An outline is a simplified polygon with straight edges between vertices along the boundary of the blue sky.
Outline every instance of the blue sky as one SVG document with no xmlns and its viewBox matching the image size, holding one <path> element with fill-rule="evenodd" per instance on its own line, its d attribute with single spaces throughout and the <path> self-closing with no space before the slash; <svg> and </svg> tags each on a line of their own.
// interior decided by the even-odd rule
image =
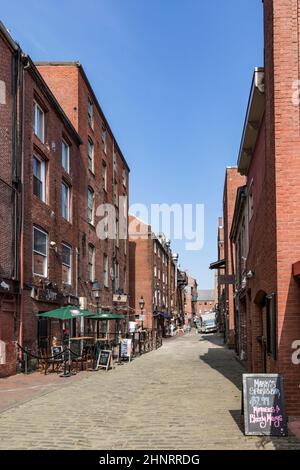
<svg viewBox="0 0 300 470">
<path fill-rule="evenodd" d="M 213 288 L 213 274 L 208 269 L 208 264 L 216 259 L 217 220 L 221 212 L 225 166 L 236 164 L 241 135 L 254 66 L 263 65 L 263 25 L 262 0 L 86 0 L 14 0 L 14 2 L 1 2 L 0 18 L 25 51 L 35 60 L 79 60 L 83 65 L 123 152 L 131 168 L 130 199 L 131 203 L 205 204 L 205 242 L 201 251 L 185 251 L 185 241 L 174 241 L 173 248 L 180 254 L 180 266 L 198 279 L 199 288 Z"/>
</svg>

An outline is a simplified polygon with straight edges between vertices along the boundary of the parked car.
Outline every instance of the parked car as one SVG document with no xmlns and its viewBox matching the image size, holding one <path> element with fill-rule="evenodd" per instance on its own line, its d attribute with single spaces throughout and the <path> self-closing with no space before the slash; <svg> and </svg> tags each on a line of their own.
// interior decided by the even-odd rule
<svg viewBox="0 0 300 470">
<path fill-rule="evenodd" d="M 200 332 L 205 333 L 209 333 L 218 331 L 217 330 L 217 325 L 215 312 L 210 313 L 204 314 L 200 316 Z"/>
</svg>

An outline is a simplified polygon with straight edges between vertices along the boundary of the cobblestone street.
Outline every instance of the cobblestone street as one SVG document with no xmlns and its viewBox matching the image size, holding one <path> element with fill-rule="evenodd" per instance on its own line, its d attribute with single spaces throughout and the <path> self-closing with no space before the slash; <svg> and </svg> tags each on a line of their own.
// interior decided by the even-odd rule
<svg viewBox="0 0 300 470">
<path fill-rule="evenodd" d="M 82 379 L 68 382 L 59 388 L 2 412 L 0 418 L 0 449 L 197 449 L 273 449 L 300 448 L 300 443 L 292 434 L 287 438 L 271 438 L 245 437 L 239 426 L 241 398 L 239 389 L 243 370 L 234 357 L 234 353 L 222 347 L 217 336 L 201 337 L 193 333 L 189 336 L 166 340 L 162 348 L 136 359 L 130 364 L 121 365 L 108 372 L 102 371 L 82 375 Z"/>
</svg>

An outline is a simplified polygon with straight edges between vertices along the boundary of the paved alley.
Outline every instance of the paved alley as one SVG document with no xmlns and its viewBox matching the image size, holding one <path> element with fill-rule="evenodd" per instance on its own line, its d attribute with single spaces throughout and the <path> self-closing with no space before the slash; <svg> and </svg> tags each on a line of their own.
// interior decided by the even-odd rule
<svg viewBox="0 0 300 470">
<path fill-rule="evenodd" d="M 117 365 L 115 369 L 108 372 L 102 371 L 83 374 L 82 379 L 69 382 L 58 388 L 0 413 L 0 449 L 8 449 L 187 449 L 273 449 L 300 448 L 300 443 L 295 437 L 275 438 L 245 437 L 239 425 L 241 398 L 239 387 L 243 370 L 234 357 L 234 353 L 222 347 L 218 336 L 212 335 L 204 337 L 193 333 L 188 336 L 166 340 L 162 348 L 134 360 L 131 364 Z"/>
</svg>

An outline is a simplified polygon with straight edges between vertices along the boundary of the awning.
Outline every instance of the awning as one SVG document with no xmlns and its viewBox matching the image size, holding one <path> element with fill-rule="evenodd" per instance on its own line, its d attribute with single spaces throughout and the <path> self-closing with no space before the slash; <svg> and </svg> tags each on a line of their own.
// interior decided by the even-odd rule
<svg viewBox="0 0 300 470">
<path fill-rule="evenodd" d="M 223 260 L 219 260 L 210 264 L 209 269 L 211 270 L 225 268 L 226 266 L 226 261 L 224 258 Z"/>
<path fill-rule="evenodd" d="M 93 313 L 89 311 L 85 310 L 82 310 L 77 307 L 73 306 L 65 306 L 67 307 L 62 307 L 57 309 L 45 312 L 42 313 L 37 315 L 38 318 L 52 318 L 62 320 L 71 320 L 75 318 L 86 317 L 93 315 Z"/>
<path fill-rule="evenodd" d="M 153 315 L 156 316 L 160 316 L 166 319 L 171 319 L 172 317 L 171 315 L 166 312 L 157 312 Z"/>
<path fill-rule="evenodd" d="M 102 312 L 98 314 L 91 314 L 88 316 L 86 318 L 94 320 L 124 320 L 125 318 L 125 316 L 120 314 L 118 314 L 111 312 Z"/>
</svg>

